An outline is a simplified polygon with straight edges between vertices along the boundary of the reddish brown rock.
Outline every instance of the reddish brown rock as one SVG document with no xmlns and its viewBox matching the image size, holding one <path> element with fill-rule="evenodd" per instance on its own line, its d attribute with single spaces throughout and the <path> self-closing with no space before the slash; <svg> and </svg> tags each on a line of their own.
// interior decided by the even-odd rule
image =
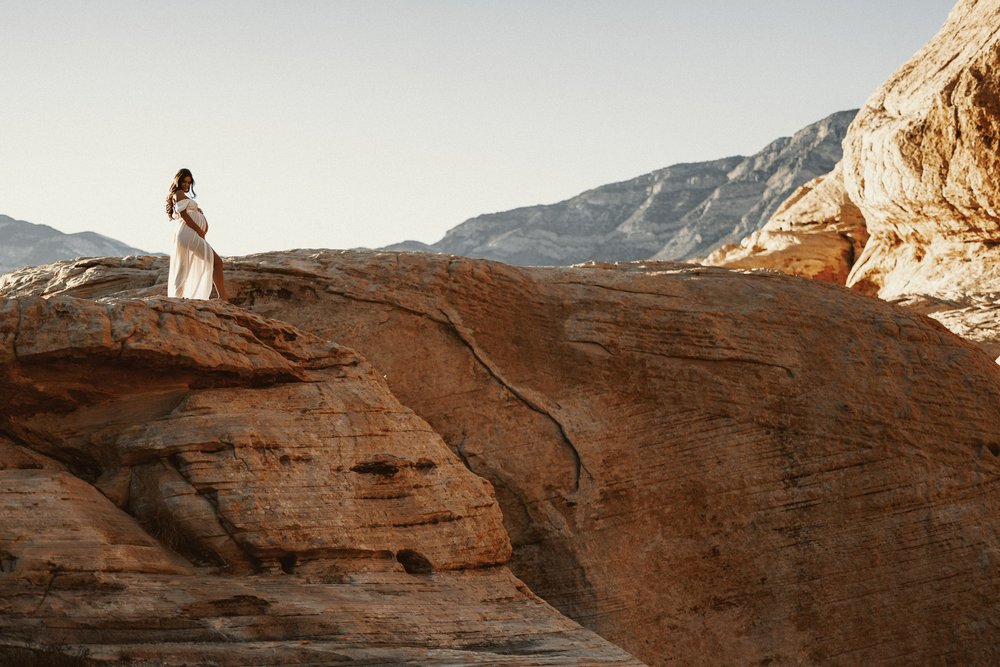
<svg viewBox="0 0 1000 667">
<path fill-rule="evenodd" d="M 0 308 L 0 636 L 0 659 L 14 659 L 17 646 L 82 648 L 99 660 L 144 660 L 159 664 L 278 664 L 349 661 L 493 664 L 638 664 L 630 656 L 568 620 L 537 598 L 503 567 L 511 548 L 490 483 L 470 473 L 423 420 L 398 403 L 368 363 L 353 351 L 224 303 L 159 299 L 109 299 L 101 302 L 56 296 L 7 299 Z"/>
<path fill-rule="evenodd" d="M 232 292 L 247 307 L 362 350 L 404 403 L 425 418 L 472 470 L 493 482 L 514 547 L 511 568 L 548 602 L 652 664 L 787 663 L 934 661 L 985 664 L 999 658 L 990 633 L 998 617 L 996 517 L 1000 508 L 1000 370 L 983 352 L 921 316 L 837 287 L 773 274 L 745 274 L 668 263 L 602 268 L 520 269 L 487 262 L 422 255 L 301 251 L 254 256 L 230 263 Z"/>
</svg>

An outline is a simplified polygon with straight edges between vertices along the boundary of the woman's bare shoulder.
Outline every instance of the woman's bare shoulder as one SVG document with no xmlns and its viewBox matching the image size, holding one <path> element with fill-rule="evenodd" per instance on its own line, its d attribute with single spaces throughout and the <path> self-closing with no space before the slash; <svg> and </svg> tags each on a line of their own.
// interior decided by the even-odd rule
<svg viewBox="0 0 1000 667">
<path fill-rule="evenodd" d="M 179 201 L 189 199 L 183 192 L 176 192 L 174 195 L 175 200 Z"/>
</svg>

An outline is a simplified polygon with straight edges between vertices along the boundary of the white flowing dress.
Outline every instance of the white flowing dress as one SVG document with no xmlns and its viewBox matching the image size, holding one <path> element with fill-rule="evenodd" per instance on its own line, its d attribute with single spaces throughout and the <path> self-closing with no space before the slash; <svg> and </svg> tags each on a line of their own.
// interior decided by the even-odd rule
<svg viewBox="0 0 1000 667">
<path fill-rule="evenodd" d="M 176 225 L 173 250 L 170 259 L 168 281 L 168 296 L 195 299 L 210 299 L 214 289 L 213 274 L 215 252 L 208 242 L 187 225 L 180 214 L 183 210 L 204 232 L 207 228 L 207 220 L 195 201 L 190 199 L 175 200 L 173 217 Z"/>
</svg>

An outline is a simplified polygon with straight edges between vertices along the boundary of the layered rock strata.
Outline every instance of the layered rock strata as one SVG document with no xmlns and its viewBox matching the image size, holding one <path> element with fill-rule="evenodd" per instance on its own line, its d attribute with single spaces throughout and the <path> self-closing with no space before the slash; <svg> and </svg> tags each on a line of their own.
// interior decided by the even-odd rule
<svg viewBox="0 0 1000 667">
<path fill-rule="evenodd" d="M 0 618 L 0 662 L 34 653 L 42 662 L 59 649 L 92 661 L 149 664 L 580 664 L 640 664 L 627 654 L 565 618 L 535 596 L 504 567 L 511 548 L 490 483 L 470 473 L 429 426 L 395 399 L 381 378 L 358 353 L 227 304 L 157 298 L 90 300 L 54 295 L 0 300 Z"/>
<path fill-rule="evenodd" d="M 524 270 L 495 263 L 422 255 L 298 250 L 230 261 L 230 289 L 241 306 L 362 350 L 403 403 L 427 420 L 471 470 L 492 482 L 513 544 L 512 570 L 548 602 L 651 664 L 846 663 L 993 663 L 1000 658 L 990 632 L 999 622 L 1000 368 L 976 348 L 927 318 L 834 286 L 769 273 L 743 273 L 665 263 Z M 21 293 L 85 290 L 125 275 L 137 294 L 155 290 L 132 262 L 110 259 L 101 266 L 59 265 L 19 279 Z M 143 268 L 152 277 L 163 267 Z"/>
</svg>

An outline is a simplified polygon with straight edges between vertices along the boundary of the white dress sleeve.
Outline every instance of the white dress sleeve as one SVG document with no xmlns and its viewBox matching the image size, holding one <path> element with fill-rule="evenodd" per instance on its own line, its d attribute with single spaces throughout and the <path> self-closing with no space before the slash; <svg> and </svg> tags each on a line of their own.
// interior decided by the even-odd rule
<svg viewBox="0 0 1000 667">
<path fill-rule="evenodd" d="M 174 211 L 175 215 L 179 216 L 180 212 L 185 210 L 188 206 L 191 201 L 190 199 L 179 199 L 175 200 L 174 207 Z"/>
</svg>

